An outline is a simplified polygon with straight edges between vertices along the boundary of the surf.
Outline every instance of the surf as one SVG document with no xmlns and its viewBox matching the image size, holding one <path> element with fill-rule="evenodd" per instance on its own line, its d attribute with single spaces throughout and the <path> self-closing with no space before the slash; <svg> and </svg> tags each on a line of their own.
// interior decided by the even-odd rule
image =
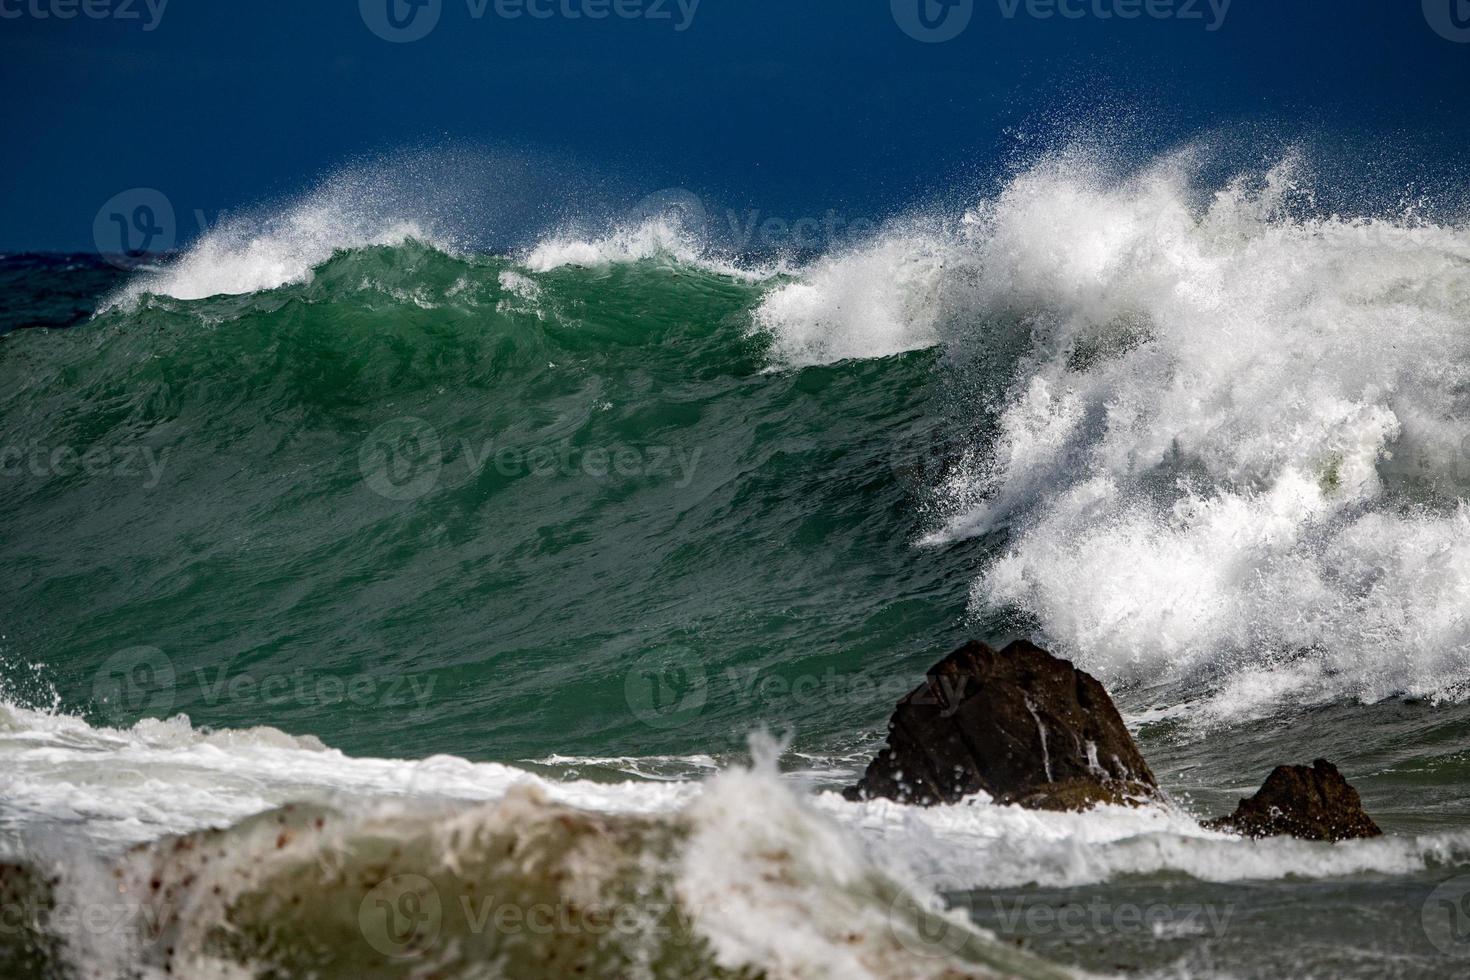
<svg viewBox="0 0 1470 980">
<path fill-rule="evenodd" d="M 1394 202 L 1358 214 L 1324 207 L 1309 156 L 1291 153 L 1223 177 L 1199 147 L 1129 162 L 1077 145 L 1027 161 L 958 205 L 919 208 L 818 256 L 740 253 L 670 214 L 557 219 L 493 248 L 447 190 L 410 192 L 356 170 L 296 199 L 224 219 L 175 259 L 128 273 L 76 327 L 19 331 L 0 342 L 0 445 L 24 450 L 1 459 L 0 551 L 17 595 L 1 636 L 8 879 L 40 910 L 113 900 L 122 881 L 135 943 L 113 951 L 42 915 L 27 948 L 52 967 L 357 973 L 378 951 L 361 933 L 361 908 L 399 911 L 398 936 L 437 893 L 446 973 L 503 956 L 521 972 L 549 949 L 541 936 L 491 928 L 504 894 L 518 894 L 632 973 L 809 976 L 836 962 L 857 975 L 1053 975 L 1065 945 L 1023 955 L 948 907 L 1062 891 L 1174 887 L 1219 903 L 1244 882 L 1415 890 L 1470 865 L 1456 780 L 1470 662 L 1461 604 L 1470 570 L 1463 449 L 1470 237 L 1453 219 Z M 1109 683 L 1175 800 L 1170 806 L 1039 815 L 975 799 L 932 811 L 836 796 L 873 750 L 893 702 L 942 651 L 969 636 L 1033 635 Z M 1390 837 L 1337 847 L 1243 840 L 1200 829 L 1195 812 L 1223 812 L 1245 778 L 1309 740 L 1319 754 L 1357 759 Z M 796 733 L 782 760 L 747 764 L 746 735 L 761 724 Z M 674 931 L 589 932 L 612 903 Z M 21 281 L 72 283 L 69 263 L 29 261 Z M 407 976 L 425 960 L 386 958 Z"/>
</svg>

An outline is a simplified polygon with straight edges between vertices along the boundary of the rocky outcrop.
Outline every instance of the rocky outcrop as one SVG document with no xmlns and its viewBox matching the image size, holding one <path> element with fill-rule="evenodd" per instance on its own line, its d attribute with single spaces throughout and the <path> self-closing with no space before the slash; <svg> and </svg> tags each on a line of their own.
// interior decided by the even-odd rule
<svg viewBox="0 0 1470 980">
<path fill-rule="evenodd" d="M 1154 777 L 1103 685 L 1085 672 L 1027 642 L 1018 640 L 1000 651 L 974 641 L 952 653 L 930 670 L 924 682 L 900 701 L 889 723 L 887 745 L 869 765 L 862 779 L 844 792 L 849 800 L 883 798 L 925 806 L 954 802 L 983 791 L 997 802 L 1037 809 L 1082 810 L 1100 803 L 1137 803 L 1163 799 Z M 1382 836 L 1382 832 L 1364 810 L 1358 793 L 1332 764 L 1319 758 L 1312 766 L 1279 766 L 1255 796 L 1242 800 L 1233 814 L 1203 823 L 1207 827 L 1254 837 L 1288 835 L 1308 840 L 1334 841 Z"/>
<path fill-rule="evenodd" d="M 888 744 L 868 767 L 864 777 L 844 794 L 851 800 L 885 798 L 922 805 L 951 803 L 983 790 L 997 801 L 1036 809 L 1081 810 L 1099 803 L 1129 803 L 1160 798 L 1156 781 L 1101 682 L 1028 642 L 1018 640 L 999 652 L 979 641 L 962 646 L 930 670 L 924 683 L 900 701 L 889 724 Z"/>
<path fill-rule="evenodd" d="M 1205 822 L 1205 826 L 1253 837 L 1288 835 L 1309 840 L 1332 841 L 1378 837 L 1383 833 L 1363 809 L 1359 795 L 1332 763 L 1319 758 L 1310 766 L 1278 766 L 1255 796 L 1241 800 L 1234 814 Z"/>
</svg>

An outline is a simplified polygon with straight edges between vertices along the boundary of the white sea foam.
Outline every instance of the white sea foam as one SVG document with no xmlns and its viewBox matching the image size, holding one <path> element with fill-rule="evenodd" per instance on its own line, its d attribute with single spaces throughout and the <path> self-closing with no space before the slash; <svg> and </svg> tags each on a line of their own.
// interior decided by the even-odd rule
<svg viewBox="0 0 1470 980">
<path fill-rule="evenodd" d="M 235 822 L 253 813 L 289 802 L 402 796 L 475 801 L 498 798 L 514 785 L 527 784 L 543 787 L 554 800 L 608 811 L 638 812 L 672 808 L 690 797 L 697 783 L 623 784 L 550 782 L 508 765 L 469 762 L 449 755 L 406 761 L 349 757 L 310 736 L 295 737 L 271 728 L 215 731 L 195 729 L 183 715 L 166 721 L 145 720 L 127 730 L 96 728 L 75 717 L 0 705 L 0 757 L 6 760 L 5 808 L 25 816 L 11 819 L 18 825 L 53 829 L 81 824 L 88 838 L 103 844 L 131 844 L 169 833 L 184 833 Z"/>
<path fill-rule="evenodd" d="M 316 269 L 340 251 L 376 246 L 399 246 L 413 239 L 446 251 L 453 249 L 453 217 L 445 217 L 445 207 L 426 190 L 401 180 L 396 170 L 381 164 L 344 169 L 293 201 L 226 216 L 206 229 L 176 260 L 144 268 L 102 304 L 102 309 L 132 305 L 147 293 L 189 301 L 219 295 L 246 294 L 311 280 Z"/>
<path fill-rule="evenodd" d="M 336 251 L 378 245 L 400 245 L 410 240 L 432 241 L 432 236 L 414 221 L 381 221 L 341 211 L 332 200 L 313 199 L 264 224 L 249 220 L 230 222 L 211 230 L 174 262 L 136 277 L 104 304 L 104 308 L 131 304 L 147 293 L 188 300 L 226 294 L 244 294 L 310 280 L 316 268 L 327 261 Z"/>
<path fill-rule="evenodd" d="M 841 253 L 818 260 L 766 296 L 756 313 L 757 324 L 773 338 L 773 356 L 781 365 L 794 366 L 828 363 L 845 359 L 882 357 L 931 346 L 938 342 L 943 303 L 942 283 L 948 266 L 961 255 L 942 235 L 890 229 L 875 239 Z"/>
<path fill-rule="evenodd" d="M 8 708 L 0 751 L 6 774 L 5 811 L 13 857 L 61 868 L 60 901 L 81 907 L 128 895 L 159 903 L 160 941 L 129 947 L 117 935 L 67 934 L 73 956 L 86 966 L 128 972 L 164 962 L 193 976 L 229 976 L 210 938 L 222 922 L 247 923 L 246 935 L 286 935 L 297 923 L 348 965 L 366 949 L 356 932 L 365 900 L 360 882 L 416 874 L 449 900 L 467 887 L 570 908 L 629 901 L 627 886 L 657 915 L 659 896 L 670 891 L 720 966 L 789 978 L 825 977 L 836 964 L 844 976 L 879 978 L 935 976 L 1065 976 L 1040 960 L 1002 945 L 955 914 L 946 945 L 936 947 L 922 923 L 943 913 L 938 899 L 900 863 L 873 851 L 833 813 L 822 813 L 777 777 L 770 753 L 755 769 L 732 768 L 703 783 L 550 783 L 510 767 L 440 757 L 419 762 L 356 759 L 273 730 L 207 733 L 179 718 L 118 730 L 92 728 L 76 719 Z M 487 964 L 527 954 L 524 945 L 488 930 L 459 935 L 433 954 L 441 976 L 481 976 Z M 121 845 L 213 830 L 224 834 L 122 850 Z"/>
<path fill-rule="evenodd" d="M 118 877 L 133 894 L 162 879 L 166 901 L 183 902 L 189 915 L 173 920 L 166 940 L 195 975 L 211 975 L 210 931 L 232 907 L 249 916 L 275 916 L 310 891 L 315 929 L 342 929 L 363 902 L 354 867 L 427 875 L 444 890 L 497 884 L 516 894 L 521 885 L 483 875 L 530 874 L 537 888 L 556 888 L 558 862 L 572 861 L 569 898 L 550 891 L 545 900 L 580 903 L 625 873 L 654 875 L 636 892 L 650 900 L 670 886 L 721 967 L 755 967 L 774 977 L 1059 976 L 1049 965 L 1010 950 L 942 904 L 939 894 L 1021 886 L 1072 887 L 1166 872 L 1212 882 L 1409 874 L 1470 864 L 1470 834 L 1460 832 L 1325 844 L 1277 839 L 1257 842 L 1203 829 L 1187 814 L 1171 807 L 1104 807 L 1089 813 L 1048 813 L 995 805 L 981 795 L 954 806 L 919 808 L 886 801 L 848 802 L 835 793 L 805 794 L 775 771 L 773 749 L 765 749 L 754 768 L 732 767 L 701 782 L 552 782 L 510 766 L 440 756 L 418 761 L 357 758 L 272 729 L 212 732 L 195 729 L 183 718 L 145 722 L 127 730 L 95 728 L 75 718 L 7 706 L 0 720 L 0 770 L 4 771 L 3 856 L 64 868 L 62 900 L 82 904 L 116 892 Z M 85 963 L 123 965 L 157 954 L 160 944 L 136 951 L 81 935 L 78 951 Z M 562 857 L 503 865 L 506 834 Z M 213 828 L 227 831 L 204 846 L 163 844 L 125 851 L 126 846 Z M 493 943 L 494 934 L 472 933 L 466 943 Z M 361 945 L 332 940 L 344 956 Z M 284 919 L 270 918 L 268 928 L 289 928 Z"/>
<path fill-rule="evenodd" d="M 774 977 L 841 977 L 1070 976 L 999 945 L 993 935 L 972 925 L 961 912 L 946 912 L 933 885 L 888 854 L 871 850 L 832 814 L 818 811 L 777 779 L 773 759 L 752 769 L 734 768 L 715 777 L 687 812 L 693 833 L 680 870 L 680 893 L 696 907 L 719 912 L 701 919 L 700 926 L 720 965 L 730 969 L 751 968 Z"/>
<path fill-rule="evenodd" d="M 1470 865 L 1470 833 L 1452 832 L 1412 837 L 1395 836 L 1332 845 L 1285 839 L 1250 840 L 1204 829 L 1184 811 L 1162 807 L 1101 807 L 1085 813 L 1057 813 L 994 805 L 981 795 L 952 806 L 919 808 L 878 800 L 854 805 L 833 794 L 820 795 L 816 807 L 861 836 L 872 851 L 899 862 L 939 892 L 1025 886 L 1073 887 L 1111 881 L 1125 876 L 1172 872 L 1211 882 L 1283 880 L 1290 877 L 1327 878 L 1367 873 L 1409 874 L 1444 865 Z"/>
<path fill-rule="evenodd" d="M 760 281 L 775 275 L 779 267 L 744 264 L 719 254 L 696 230 L 687 229 L 681 222 L 670 216 L 656 215 L 634 223 L 619 225 L 604 235 L 590 236 L 565 231 L 548 237 L 520 255 L 520 262 L 529 271 L 541 273 L 568 267 L 592 268 L 643 261 L 659 261 L 686 266 L 748 281 Z"/>
<path fill-rule="evenodd" d="M 476 803 L 501 799 L 516 786 L 534 789 L 556 804 L 613 814 L 669 815 L 690 808 L 726 823 L 725 840 L 737 824 L 755 832 L 762 821 L 799 821 L 806 811 L 845 834 L 875 866 L 924 879 L 947 872 L 946 889 L 1026 884 L 1084 884 L 1134 873 L 1172 870 L 1208 880 L 1277 879 L 1291 875 L 1324 877 L 1368 871 L 1404 873 L 1444 864 L 1470 864 L 1470 834 L 1400 837 L 1330 846 L 1288 841 L 1249 841 L 1202 829 L 1187 813 L 1169 807 L 1106 807 L 1084 814 L 1038 812 L 992 804 L 982 794 L 957 806 L 920 808 L 879 800 L 856 804 L 826 792 L 797 804 L 790 779 L 776 777 L 773 764 L 756 773 L 720 773 L 718 800 L 697 805 L 712 784 L 693 780 L 608 782 L 545 779 L 510 765 L 471 762 L 447 755 L 414 760 L 356 758 L 323 746 L 319 740 L 266 729 L 211 731 L 196 729 L 184 718 L 143 722 L 130 729 L 95 728 L 75 717 L 5 706 L 0 712 L 0 761 L 5 773 L 5 822 L 24 839 L 79 833 L 104 852 L 161 836 L 226 826 L 287 802 L 308 802 L 351 810 L 390 799 Z"/>
<path fill-rule="evenodd" d="M 1311 214 L 1301 163 L 1290 159 L 1258 177 L 1242 177 L 1209 198 L 1193 182 L 1187 153 L 1121 179 L 1078 152 L 1037 165 L 967 214 L 957 234 L 893 240 L 826 260 L 766 299 L 759 316 L 774 336 L 777 360 L 798 363 L 890 354 L 932 341 L 1029 350 L 1009 380 L 995 444 L 974 454 L 939 491 L 952 517 L 925 542 L 934 546 L 1005 527 L 1011 544 L 974 583 L 973 608 L 1018 607 L 1036 618 L 1048 643 L 1106 681 L 1208 683 L 1216 693 L 1193 717 L 1224 718 L 1339 697 L 1373 700 L 1397 693 L 1441 697 L 1470 679 L 1470 330 L 1470 231 L 1414 219 L 1352 220 Z"/>
</svg>

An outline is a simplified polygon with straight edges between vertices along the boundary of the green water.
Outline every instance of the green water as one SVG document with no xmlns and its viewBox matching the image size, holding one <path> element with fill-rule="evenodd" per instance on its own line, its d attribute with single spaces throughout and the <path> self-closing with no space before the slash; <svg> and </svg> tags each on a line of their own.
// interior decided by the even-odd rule
<svg viewBox="0 0 1470 980">
<path fill-rule="evenodd" d="M 942 372 L 936 352 L 774 373 L 749 314 L 767 287 L 655 261 L 537 275 L 530 299 L 500 285 L 512 263 L 411 247 L 340 254 L 306 285 L 192 302 L 161 298 L 101 316 L 83 330 L 17 333 L 0 350 L 0 443 L 38 452 L 45 471 L 6 477 L 0 553 L 11 580 L 6 665 L 43 664 L 65 708 L 119 723 L 165 708 L 217 728 L 269 724 L 361 754 L 452 752 L 477 759 L 728 752 L 763 722 L 824 743 L 879 726 L 892 702 L 939 651 L 964 637 L 966 586 L 984 546 L 915 550 L 913 540 L 930 525 L 924 499 L 945 445 Z M 699 662 L 707 697 L 697 710 L 661 716 L 679 688 L 642 688 L 638 677 L 684 666 Z M 99 703 L 119 653 L 142 646 L 162 652 L 174 676 L 127 677 L 123 697 Z M 49 464 L 57 447 L 99 453 L 98 473 Z"/>
<path fill-rule="evenodd" d="M 972 602 L 971 585 L 1012 542 L 1009 526 L 934 547 L 917 544 L 955 511 L 941 492 L 966 451 L 989 449 L 1032 340 L 1028 319 L 1014 311 L 966 310 L 973 338 L 891 356 L 796 367 L 782 365 L 754 311 L 787 278 L 755 279 L 662 258 L 533 272 L 511 258 L 448 254 L 415 244 L 339 252 L 303 283 L 195 301 L 148 295 L 67 330 L 17 330 L 0 341 L 0 558 L 6 576 L 0 648 L 6 701 L 118 728 L 184 713 L 198 730 L 274 727 L 356 755 L 413 761 L 437 754 L 513 763 L 554 780 L 695 777 L 741 753 L 750 732 L 765 726 L 793 737 L 786 765 L 821 790 L 840 787 L 876 748 L 892 705 L 940 655 L 972 636 L 997 641 L 1039 631 L 1036 618 Z M 1463 704 L 1394 697 L 1369 706 L 1346 699 L 1196 727 L 1189 706 L 1215 679 L 1208 668 L 1183 681 L 1142 677 L 1114 689 L 1162 783 L 1189 813 L 1222 814 L 1278 764 L 1326 754 L 1345 771 L 1393 842 L 1339 871 L 1332 850 L 1279 852 L 1311 873 L 1276 875 L 1270 851 L 1235 851 L 1144 828 L 1118 843 L 1131 856 L 1085 885 L 938 889 L 1003 940 L 1089 970 L 1147 975 L 1456 976 L 1462 950 L 1424 925 L 1437 887 L 1462 880 L 1469 716 Z M 0 809 L 6 833 L 87 820 L 86 779 L 59 775 L 66 819 Z M 1229 914 L 1220 927 L 1173 921 L 1157 932 L 1125 916 L 1152 903 Z M 1036 847 L 1036 880 L 1051 880 L 1116 845 Z M 920 823 L 873 833 L 929 857 L 949 846 Z M 1104 918 L 1062 928 L 1024 913 L 1104 903 Z M 122 770 L 150 777 L 134 746 L 103 733 Z M 44 298 L 68 273 L 51 270 L 16 285 Z M 169 777 L 214 793 L 187 759 Z M 1231 861 L 1264 855 L 1261 870 L 1232 881 Z M 997 832 L 980 810 L 974 843 Z M 73 732 L 56 744 L 77 744 L 110 758 Z"/>
</svg>

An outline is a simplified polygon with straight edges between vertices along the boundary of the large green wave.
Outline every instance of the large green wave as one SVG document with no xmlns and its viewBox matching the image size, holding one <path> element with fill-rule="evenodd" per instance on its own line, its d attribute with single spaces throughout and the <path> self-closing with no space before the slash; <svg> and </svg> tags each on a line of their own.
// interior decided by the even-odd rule
<svg viewBox="0 0 1470 980">
<path fill-rule="evenodd" d="M 660 258 L 534 273 L 505 257 L 449 254 L 414 241 L 337 253 L 306 280 L 255 293 L 187 301 L 149 294 L 110 307 L 81 329 L 17 333 L 0 350 L 0 444 L 24 450 L 8 460 L 0 554 L 23 601 L 7 624 L 10 666 L 44 663 L 65 707 L 118 723 L 176 710 L 210 726 L 278 725 L 359 752 L 444 751 L 500 758 L 724 751 L 764 722 L 825 745 L 878 724 L 902 685 L 960 630 L 973 548 L 915 551 L 911 543 L 927 526 L 924 495 L 943 450 L 934 352 L 776 371 L 751 313 L 772 284 Z M 141 646 L 164 672 L 118 692 L 111 669 Z"/>
</svg>

